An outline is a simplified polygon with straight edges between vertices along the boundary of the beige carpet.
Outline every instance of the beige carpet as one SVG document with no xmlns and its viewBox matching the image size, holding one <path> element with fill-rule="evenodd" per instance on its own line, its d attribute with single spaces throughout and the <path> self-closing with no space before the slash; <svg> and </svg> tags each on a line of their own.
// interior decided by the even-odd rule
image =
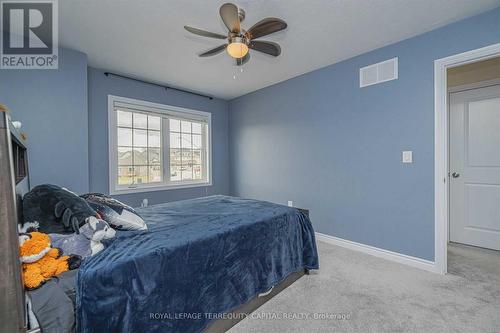
<svg viewBox="0 0 500 333">
<path fill-rule="evenodd" d="M 424 271 L 324 243 L 318 242 L 321 269 L 316 274 L 304 277 L 258 309 L 252 316 L 243 320 L 228 332 L 232 333 L 263 332 L 363 332 L 459 332 L 474 333 L 487 332 L 496 333 L 500 332 L 500 252 L 481 249 L 455 244 L 449 246 L 449 274 L 444 276 Z M 328 317 L 325 319 L 314 319 L 315 314 Z"/>
</svg>

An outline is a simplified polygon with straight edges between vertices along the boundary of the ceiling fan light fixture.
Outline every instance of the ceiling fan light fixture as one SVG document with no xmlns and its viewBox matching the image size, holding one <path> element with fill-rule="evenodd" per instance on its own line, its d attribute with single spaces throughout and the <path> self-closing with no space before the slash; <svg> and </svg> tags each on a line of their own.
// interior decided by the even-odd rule
<svg viewBox="0 0 500 333">
<path fill-rule="evenodd" d="M 235 59 L 236 66 L 241 66 L 247 63 L 250 58 L 250 54 L 249 49 L 276 57 L 281 54 L 281 48 L 277 43 L 268 41 L 254 40 L 283 30 L 287 28 L 287 24 L 284 20 L 273 17 L 268 17 L 261 20 L 256 23 L 247 30 L 241 27 L 241 23 L 245 17 L 245 11 L 234 4 L 230 3 L 225 3 L 219 9 L 220 16 L 224 24 L 228 31 L 226 35 L 211 32 L 185 25 L 184 29 L 193 34 L 200 36 L 225 40 L 226 38 L 228 42 L 198 54 L 199 57 L 205 57 L 217 55 L 225 50 L 231 58 Z"/>
<path fill-rule="evenodd" d="M 231 39 L 231 42 L 227 45 L 226 50 L 228 54 L 232 57 L 237 59 L 242 58 L 247 54 L 249 50 L 248 46 L 243 38 L 238 37 Z"/>
</svg>

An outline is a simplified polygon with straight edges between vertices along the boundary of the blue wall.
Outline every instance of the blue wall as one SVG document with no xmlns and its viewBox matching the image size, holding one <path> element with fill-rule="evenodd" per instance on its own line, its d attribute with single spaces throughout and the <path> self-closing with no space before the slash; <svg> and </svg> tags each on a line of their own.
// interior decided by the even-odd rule
<svg viewBox="0 0 500 333">
<path fill-rule="evenodd" d="M 89 188 L 88 145 L 87 78 L 87 59 L 85 54 L 75 51 L 64 49 L 59 49 L 59 70 L 0 70 L 0 103 L 7 105 L 12 112 L 12 118 L 23 123 L 22 131 L 28 134 L 30 181 L 32 186 L 44 183 L 52 183 L 60 185 L 78 192 L 87 192 Z"/>
<path fill-rule="evenodd" d="M 167 91 L 163 88 L 115 77 L 106 77 L 103 71 L 89 67 L 88 73 L 89 95 L 89 135 L 90 191 L 95 192 L 109 193 L 108 160 L 108 95 L 114 95 L 198 110 L 212 113 L 212 148 L 213 186 L 203 187 L 121 195 L 115 197 L 133 206 L 139 206 L 143 198 L 148 198 L 150 204 L 158 203 L 216 194 L 229 194 L 228 125 L 228 102 L 218 99 L 209 100 L 205 98 L 171 90 Z"/>
<path fill-rule="evenodd" d="M 231 101 L 229 105 L 231 191 L 234 195 L 257 198 L 286 204 L 287 200 L 293 200 L 295 206 L 311 209 L 311 217 L 316 231 L 361 243 L 434 261 L 434 60 L 443 57 L 500 42 L 500 8 L 492 11 L 321 69 L 257 91 Z M 359 67 L 399 56 L 399 80 L 359 89 Z M 414 150 L 414 163 L 406 166 L 401 163 L 402 150 Z"/>
</svg>

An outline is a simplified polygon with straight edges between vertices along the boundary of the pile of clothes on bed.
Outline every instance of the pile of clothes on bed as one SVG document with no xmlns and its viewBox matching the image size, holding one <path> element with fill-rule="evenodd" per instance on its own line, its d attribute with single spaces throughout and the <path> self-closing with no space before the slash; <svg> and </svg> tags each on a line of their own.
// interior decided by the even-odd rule
<svg viewBox="0 0 500 333">
<path fill-rule="evenodd" d="M 101 252 L 115 235 L 115 230 L 144 230 L 148 227 L 134 209 L 106 195 L 95 193 L 80 196 L 59 186 L 46 184 L 35 187 L 24 196 L 22 203 L 23 223 L 20 227 L 19 241 L 24 283 L 28 291 L 29 321 L 29 328 L 39 327 L 45 332 L 70 332 L 75 330 L 75 287 L 76 271 L 84 260 Z"/>
</svg>

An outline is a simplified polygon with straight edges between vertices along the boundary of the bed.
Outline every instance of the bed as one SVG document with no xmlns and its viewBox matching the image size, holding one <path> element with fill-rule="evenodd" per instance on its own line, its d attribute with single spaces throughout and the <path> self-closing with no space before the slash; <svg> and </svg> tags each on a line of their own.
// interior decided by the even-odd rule
<svg viewBox="0 0 500 333">
<path fill-rule="evenodd" d="M 104 251 L 85 261 L 78 271 L 76 287 L 76 320 L 78 332 L 132 332 L 143 331 L 146 326 L 148 332 L 199 332 L 213 328 L 214 322 L 221 318 L 223 313 L 230 313 L 289 278 L 298 278 L 303 270 L 318 269 L 318 258 L 312 226 L 307 216 L 296 209 L 267 202 L 224 196 L 212 196 L 152 206 L 137 210 L 149 226 L 147 231 L 122 231 Z"/>
<path fill-rule="evenodd" d="M 85 260 L 79 270 L 64 273 L 34 290 L 25 293 L 21 282 L 16 222 L 2 224 L 2 233 L 5 237 L 1 252 L 7 267 L 3 272 L 9 272 L 1 280 L 1 287 L 8 292 L 0 303 L 2 326 L 8 332 L 39 332 L 38 323 L 45 332 L 141 332 L 224 332 L 251 312 L 312 269 L 318 269 L 318 258 L 313 229 L 307 215 L 297 209 L 262 201 L 223 196 L 212 196 L 169 203 L 138 209 L 148 226 L 147 231 L 118 231 L 116 236 L 102 252 Z M 10 162 L 2 164 L 5 170 L 0 179 L 1 214 L 4 221 L 23 221 L 19 198 L 29 190 L 29 178 L 27 164 L 27 148 L 18 132 L 13 129 L 6 114 L 0 111 L 0 156 L 9 156 Z M 232 317 L 227 314 L 244 314 Z"/>
</svg>

